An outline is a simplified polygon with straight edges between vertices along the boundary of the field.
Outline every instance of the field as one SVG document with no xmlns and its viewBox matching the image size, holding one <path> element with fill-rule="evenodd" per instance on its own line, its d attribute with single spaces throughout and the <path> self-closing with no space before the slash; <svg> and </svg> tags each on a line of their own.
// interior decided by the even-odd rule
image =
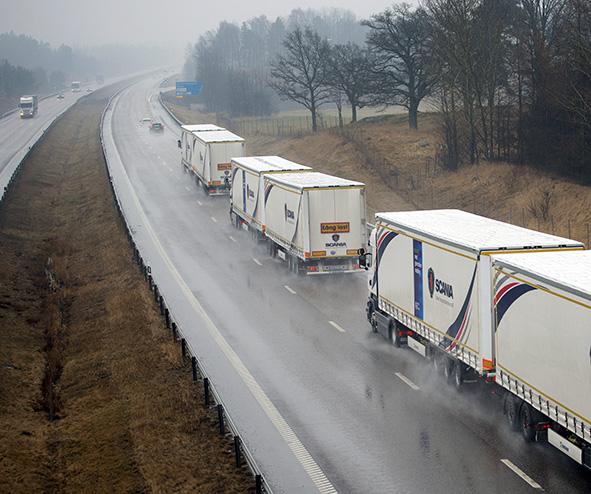
<svg viewBox="0 0 591 494">
<path fill-rule="evenodd" d="M 12 493 L 49 492 L 163 492 L 238 493 L 255 491 L 250 472 L 235 467 L 229 440 L 218 435 L 216 415 L 204 407 L 200 387 L 192 384 L 190 368 L 181 362 L 180 349 L 165 328 L 151 294 L 132 259 L 132 252 L 114 205 L 98 138 L 98 123 L 107 93 L 99 91 L 73 108 L 49 133 L 26 163 L 14 189 L 0 207 L 0 433 L 0 492 Z"/>
</svg>

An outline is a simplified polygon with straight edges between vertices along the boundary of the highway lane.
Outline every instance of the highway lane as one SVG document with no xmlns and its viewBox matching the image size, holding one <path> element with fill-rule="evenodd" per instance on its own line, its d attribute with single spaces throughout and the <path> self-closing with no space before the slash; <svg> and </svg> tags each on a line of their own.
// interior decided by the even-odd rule
<svg viewBox="0 0 591 494">
<path fill-rule="evenodd" d="M 234 230 L 229 224 L 227 198 L 207 198 L 181 170 L 174 126 L 153 97 L 153 81 L 142 82 L 123 94 L 116 108 L 114 118 L 115 141 L 142 206 L 170 259 L 218 328 L 338 490 L 342 492 L 529 492 L 535 488 L 507 465 L 515 465 L 548 492 L 590 492 L 590 477 L 565 457 L 548 446 L 525 444 L 504 425 L 499 405 L 479 386 L 458 394 L 446 386 L 419 357 L 408 350 L 397 350 L 369 331 L 363 310 L 366 296 L 366 279 L 363 274 L 330 278 L 302 278 L 289 274 L 279 260 L 269 258 L 263 246 L 254 245 L 246 232 Z M 153 113 L 168 124 L 163 135 L 151 134 L 139 121 Z"/>
</svg>

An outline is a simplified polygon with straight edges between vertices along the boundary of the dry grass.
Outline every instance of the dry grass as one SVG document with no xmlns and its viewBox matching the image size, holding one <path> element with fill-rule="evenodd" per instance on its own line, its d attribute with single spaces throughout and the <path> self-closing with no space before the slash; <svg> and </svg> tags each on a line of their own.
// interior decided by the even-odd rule
<svg viewBox="0 0 591 494">
<path fill-rule="evenodd" d="M 228 442 L 217 434 L 214 415 L 203 408 L 200 389 L 191 383 L 189 369 L 181 363 L 179 348 L 168 336 L 149 291 L 132 260 L 132 255 L 119 219 L 114 208 L 97 137 L 98 120 L 105 101 L 93 100 L 78 104 L 51 133 L 26 164 L 15 190 L 0 209 L 0 243 L 3 255 L 0 261 L 0 492 L 247 492 L 253 490 L 251 475 L 235 467 Z M 43 387 L 47 369 L 60 370 L 54 373 Z"/>
</svg>

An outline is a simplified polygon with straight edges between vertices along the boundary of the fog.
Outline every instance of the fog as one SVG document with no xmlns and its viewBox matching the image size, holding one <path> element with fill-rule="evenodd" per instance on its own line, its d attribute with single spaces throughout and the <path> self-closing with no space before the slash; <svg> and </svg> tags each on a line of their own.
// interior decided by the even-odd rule
<svg viewBox="0 0 591 494">
<path fill-rule="evenodd" d="M 337 8 L 349 9 L 362 18 L 384 9 L 393 3 L 386 0 L 367 0 L 363 2 L 356 0 L 249 0 L 233 0 L 210 2 L 199 0 L 179 0 L 168 2 L 160 0 L 53 0 L 0 0 L 0 32 L 12 31 L 27 34 L 55 45 L 65 44 L 78 47 L 117 43 L 169 46 L 183 48 L 188 42 L 193 42 L 205 31 L 213 28 L 222 20 L 238 22 L 263 14 L 272 17 L 288 14 L 294 8 Z"/>
</svg>

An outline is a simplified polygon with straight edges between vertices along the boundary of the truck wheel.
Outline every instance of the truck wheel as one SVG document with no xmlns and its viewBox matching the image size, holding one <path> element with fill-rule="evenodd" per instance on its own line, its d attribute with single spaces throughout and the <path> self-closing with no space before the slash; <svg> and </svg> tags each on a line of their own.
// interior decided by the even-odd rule
<svg viewBox="0 0 591 494">
<path fill-rule="evenodd" d="M 399 334 L 400 330 L 400 329 L 396 323 L 394 323 L 392 327 L 392 338 L 393 344 L 396 348 L 400 348 L 401 346 L 401 338 Z"/>
<path fill-rule="evenodd" d="M 460 361 L 456 361 L 453 368 L 453 382 L 456 389 L 459 390 L 462 388 L 464 380 L 464 365 Z"/>
<path fill-rule="evenodd" d="M 536 439 L 536 423 L 533 411 L 528 403 L 523 403 L 521 407 L 519 418 L 520 418 L 519 422 L 521 430 L 522 435 L 526 441 L 531 442 Z"/>
<path fill-rule="evenodd" d="M 519 412 L 518 414 L 519 407 L 519 403 L 512 395 L 507 393 L 504 400 L 503 410 L 509 425 L 512 430 L 519 430 Z"/>
<path fill-rule="evenodd" d="M 443 357 L 443 374 L 446 380 L 451 381 L 452 377 L 454 373 L 454 369 L 456 365 L 456 362 L 450 358 L 446 356 L 447 357 Z"/>
<path fill-rule="evenodd" d="M 375 308 L 374 310 L 374 305 L 373 300 L 369 300 L 367 303 L 366 312 L 367 318 L 370 323 L 372 322 L 373 315 Z"/>
</svg>

